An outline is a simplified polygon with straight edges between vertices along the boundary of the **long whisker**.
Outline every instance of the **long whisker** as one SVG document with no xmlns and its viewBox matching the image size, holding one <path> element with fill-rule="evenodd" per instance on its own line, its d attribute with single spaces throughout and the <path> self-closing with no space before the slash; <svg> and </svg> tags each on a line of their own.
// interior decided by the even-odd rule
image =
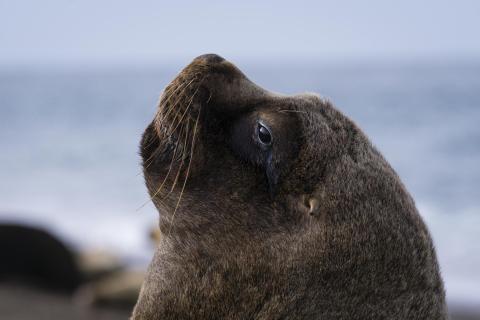
<svg viewBox="0 0 480 320">
<path fill-rule="evenodd" d="M 163 108 L 163 112 L 159 112 L 154 121 L 158 134 L 163 134 L 162 138 L 168 139 L 172 134 L 176 132 L 177 128 L 181 125 L 173 153 L 171 162 L 167 173 L 160 186 L 150 198 L 137 209 L 138 211 L 151 201 L 158 195 L 165 185 L 172 171 L 174 162 L 176 161 L 177 155 L 177 151 L 180 150 L 182 143 L 183 145 L 183 149 L 181 158 L 181 162 L 176 175 L 172 186 L 167 194 L 160 199 L 155 200 L 160 202 L 169 196 L 175 188 L 177 184 L 187 157 L 186 151 L 188 147 L 188 138 L 190 130 L 189 125 L 191 121 L 186 121 L 186 127 L 183 121 L 190 108 L 199 89 L 205 77 L 198 81 L 198 85 L 195 91 L 192 95 L 188 104 L 183 113 L 175 107 L 184 99 L 184 93 L 199 77 L 202 74 L 197 72 L 189 82 L 184 82 L 180 85 L 172 92 L 170 88 L 167 88 L 164 92 L 165 99 L 161 102 L 159 108 Z M 176 108 L 177 111 L 167 131 L 163 128 L 162 133 L 158 132 L 160 128 L 159 121 L 167 118 Z M 161 149 L 157 148 L 144 163 L 144 171 L 153 163 L 155 158 Z M 181 199 L 190 168 L 191 162 L 190 158 L 186 176 L 179 200 Z M 177 92 L 181 91 L 176 100 L 173 104 L 168 105 Z M 195 125 L 195 132 L 198 124 L 198 116 Z M 194 132 L 192 140 L 196 137 Z M 183 136 L 185 137 L 183 142 L 181 141 Z M 184 128 L 185 130 L 185 134 L 183 134 Z M 176 121 L 179 116 L 181 117 Z M 179 202 L 177 202 L 178 207 Z"/>
<path fill-rule="evenodd" d="M 147 159 L 143 161 L 143 164 L 144 168 L 148 168 L 153 161 L 154 157 L 156 156 L 158 152 L 158 148 L 156 148 Z M 142 146 L 142 149 L 146 149 L 150 147 L 153 143 L 153 138 L 146 146 Z M 142 174 L 143 172 L 144 171 L 139 171 L 136 176 L 138 176 Z"/>
<path fill-rule="evenodd" d="M 193 94 L 185 110 L 182 115 L 173 129 L 172 128 L 175 120 L 179 114 L 179 112 L 176 113 L 174 120 L 172 120 L 172 124 L 168 131 L 167 130 L 167 134 L 169 134 L 173 133 L 180 124 L 187 113 L 189 109 L 193 102 L 193 100 L 198 92 L 198 91 L 200 88 L 201 82 L 200 82 L 196 90 Z"/>
<path fill-rule="evenodd" d="M 173 191 L 177 183 L 181 173 L 181 171 L 185 162 L 185 151 L 187 147 L 187 141 L 188 143 L 187 134 L 186 136 L 184 144 L 184 148 L 182 157 L 182 161 L 177 172 L 174 182 L 171 187 L 169 192 L 163 197 L 162 196 L 162 200 L 168 197 Z M 188 134 L 188 128 L 189 124 L 187 121 L 187 132 Z"/>
<path fill-rule="evenodd" d="M 194 78 L 188 84 L 185 82 L 180 85 L 176 88 L 172 94 L 170 94 L 166 101 L 163 102 L 162 105 L 166 105 L 166 104 L 179 89 L 183 87 L 184 89 L 182 92 L 187 89 L 187 88 L 197 77 L 197 73 Z M 157 148 L 150 156 L 146 161 L 145 159 L 146 167 L 147 168 L 148 168 L 152 161 L 151 161 L 157 154 L 158 153 L 158 149 Z M 146 147 L 145 145 L 146 148 L 152 144 L 153 142 L 153 138 L 152 140 Z M 175 105 L 174 103 L 170 109 L 172 109 Z M 178 123 L 175 128 L 176 129 L 180 123 Z M 141 174 L 143 172 L 141 172 L 137 174 L 137 176 Z M 171 135 L 169 134 L 168 134 L 166 138 L 167 138 Z M 193 97 L 192 95 L 191 101 L 193 101 Z M 199 88 L 198 87 L 195 93 L 197 92 Z M 170 131 L 171 125 L 169 129 L 167 132 Z M 165 116 L 166 115 L 161 116 L 164 118 Z M 168 89 L 164 92 L 166 93 Z M 168 109 L 167 113 L 170 111 Z M 180 100 L 180 99 L 181 98 L 177 99 Z M 178 102 L 179 101 L 175 102 L 178 103 Z"/>
<path fill-rule="evenodd" d="M 178 208 L 183 195 L 186 184 L 189 177 L 194 151 L 195 141 L 197 129 L 198 124 L 201 111 L 201 107 L 198 113 L 193 132 L 192 143 L 190 154 L 189 164 L 187 168 L 186 174 L 182 188 L 176 205 L 174 211 L 170 220 L 170 226 L 169 230 L 168 235 L 170 235 L 172 227 L 173 227 L 173 222 Z"/>
<path fill-rule="evenodd" d="M 145 160 L 143 165 L 144 167 L 144 169 L 146 169 L 153 163 L 155 158 L 160 151 L 159 151 L 160 149 L 158 148 L 154 151 L 153 151 L 151 155 Z M 141 172 L 140 173 L 141 175 Z"/>
<path fill-rule="evenodd" d="M 144 170 L 148 168 L 153 163 L 155 158 L 160 151 L 162 149 L 158 148 L 150 155 L 150 156 L 146 161 L 145 159 L 143 166 L 144 166 Z"/>
<path fill-rule="evenodd" d="M 175 146 L 171 161 L 166 175 L 161 185 L 160 186 L 152 196 L 144 203 L 138 208 L 135 210 L 138 211 L 151 201 L 159 194 L 166 182 L 169 176 L 173 166 L 173 164 L 175 161 L 175 159 L 179 143 L 179 141 L 178 140 Z M 187 140 L 188 134 L 188 127 L 185 133 L 185 140 Z M 183 131 L 183 127 L 182 126 L 181 132 Z"/>
<path fill-rule="evenodd" d="M 154 120 L 155 128 L 159 135 L 160 133 L 161 124 L 160 122 L 164 119 L 166 119 L 169 115 L 181 101 L 185 92 L 194 81 L 198 79 L 197 78 L 196 76 L 186 84 L 183 89 L 178 98 L 173 104 L 169 105 L 167 104 L 173 96 L 173 94 L 170 95 L 165 101 L 161 101 L 161 102 L 159 106 L 160 109 L 164 109 L 163 112 L 158 112 Z M 182 85 L 179 86 L 183 86 L 183 83 Z"/>
<path fill-rule="evenodd" d="M 164 91 L 163 95 L 164 95 L 168 94 L 168 98 L 164 100 L 162 104 L 164 105 L 170 101 L 178 91 L 182 90 L 182 95 L 183 93 L 183 91 L 187 89 L 189 85 L 197 79 L 197 78 L 195 75 L 191 80 L 191 81 L 187 83 L 186 81 L 179 85 L 175 87 L 175 86 L 170 87 L 170 86 Z M 171 93 L 169 92 L 171 89 L 172 88 L 176 88 Z"/>
<path fill-rule="evenodd" d="M 170 106 L 168 110 L 161 115 L 165 118 L 169 116 L 170 112 L 175 109 L 175 106 L 180 102 L 183 97 L 183 94 L 196 79 L 197 81 L 197 77 L 195 77 L 190 81 L 189 81 L 187 85 L 184 88 L 176 101 Z M 167 102 L 169 102 L 173 95 L 172 93 L 168 99 L 168 100 L 163 102 L 162 104 L 164 107 L 168 107 Z"/>
</svg>

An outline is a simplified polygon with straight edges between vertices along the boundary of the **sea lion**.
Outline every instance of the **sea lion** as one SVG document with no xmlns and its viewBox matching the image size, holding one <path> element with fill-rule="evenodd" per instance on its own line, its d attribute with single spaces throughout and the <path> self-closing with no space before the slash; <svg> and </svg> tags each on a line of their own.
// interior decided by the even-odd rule
<svg viewBox="0 0 480 320">
<path fill-rule="evenodd" d="M 395 172 L 360 129 L 328 101 L 315 94 L 287 95 L 274 94 L 252 83 L 236 66 L 219 56 L 210 53 L 194 59 L 167 87 L 161 97 L 156 115 L 143 134 L 140 148 L 146 184 L 152 200 L 160 213 L 161 240 L 150 266 L 132 317 L 136 319 L 446 319 L 446 312 L 444 289 L 432 241 L 411 197 Z"/>
</svg>

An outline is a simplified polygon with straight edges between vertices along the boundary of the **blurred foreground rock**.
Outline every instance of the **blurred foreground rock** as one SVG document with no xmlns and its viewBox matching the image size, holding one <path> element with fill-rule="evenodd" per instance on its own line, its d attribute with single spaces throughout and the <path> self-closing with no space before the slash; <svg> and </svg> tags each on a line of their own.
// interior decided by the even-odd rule
<svg viewBox="0 0 480 320">
<path fill-rule="evenodd" d="M 63 294 L 49 292 L 45 290 L 37 289 L 36 288 L 10 284 L 0 284 L 0 319 L 5 320 L 29 320 L 33 319 L 40 320 L 64 319 L 75 320 L 111 320 L 128 319 L 131 311 L 119 309 L 94 307 L 87 307 L 72 303 L 72 299 L 68 296 Z"/>
<path fill-rule="evenodd" d="M 81 286 L 75 293 L 74 298 L 74 302 L 80 305 L 91 306 L 108 306 L 128 309 L 129 310 L 133 309 L 133 307 L 138 297 L 139 293 L 145 274 L 144 272 L 129 270 L 120 270 Z"/>
<path fill-rule="evenodd" d="M 75 252 L 50 232 L 34 227 L 8 223 L 0 223 L 0 306 L 0 319 L 127 319 L 137 299 L 144 277 L 144 272 L 130 269 L 119 258 L 109 252 L 98 250 L 83 252 Z"/>
</svg>

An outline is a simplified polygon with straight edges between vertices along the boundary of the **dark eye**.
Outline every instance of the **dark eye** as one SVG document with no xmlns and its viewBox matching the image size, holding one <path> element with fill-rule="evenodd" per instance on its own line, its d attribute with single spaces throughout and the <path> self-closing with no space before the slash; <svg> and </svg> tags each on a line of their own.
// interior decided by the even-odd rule
<svg viewBox="0 0 480 320">
<path fill-rule="evenodd" d="M 263 144 L 268 146 L 269 145 L 272 143 L 272 137 L 269 129 L 265 126 L 260 123 L 259 122 L 257 132 L 258 136 L 258 140 Z"/>
</svg>

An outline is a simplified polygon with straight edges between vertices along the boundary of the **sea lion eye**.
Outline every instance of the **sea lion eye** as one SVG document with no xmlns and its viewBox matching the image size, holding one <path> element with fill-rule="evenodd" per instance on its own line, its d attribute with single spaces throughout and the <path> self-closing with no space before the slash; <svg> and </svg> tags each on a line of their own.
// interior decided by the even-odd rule
<svg viewBox="0 0 480 320">
<path fill-rule="evenodd" d="M 272 143 L 272 138 L 271 133 L 269 128 L 261 123 L 258 123 L 257 132 L 258 139 L 263 145 L 268 146 Z"/>
</svg>

